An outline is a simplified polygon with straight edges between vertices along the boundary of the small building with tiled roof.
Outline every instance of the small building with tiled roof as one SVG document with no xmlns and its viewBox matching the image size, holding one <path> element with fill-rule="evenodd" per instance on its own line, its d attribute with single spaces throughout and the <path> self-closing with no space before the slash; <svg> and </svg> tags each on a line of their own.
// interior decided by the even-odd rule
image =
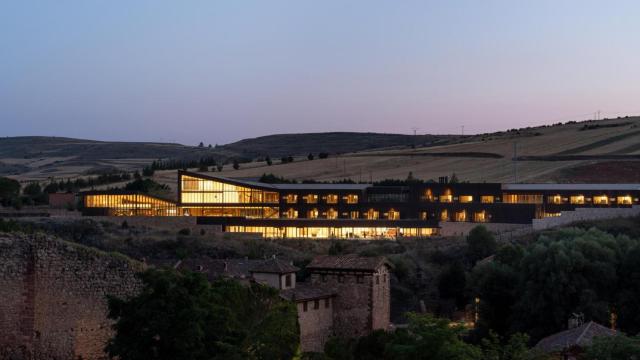
<svg viewBox="0 0 640 360">
<path fill-rule="evenodd" d="M 577 359 L 586 347 L 590 346 L 594 338 L 602 336 L 616 336 L 616 331 L 590 321 L 583 325 L 560 332 L 544 338 L 535 345 L 535 349 L 546 353 L 555 355 L 560 359 L 565 359 L 570 360 Z"/>
<path fill-rule="evenodd" d="M 270 259 L 264 260 L 253 265 L 249 271 L 252 277 L 255 281 L 275 288 L 281 290 L 295 288 L 296 278 L 295 273 L 300 269 L 294 266 L 292 263 L 281 260 L 275 257 Z"/>
</svg>

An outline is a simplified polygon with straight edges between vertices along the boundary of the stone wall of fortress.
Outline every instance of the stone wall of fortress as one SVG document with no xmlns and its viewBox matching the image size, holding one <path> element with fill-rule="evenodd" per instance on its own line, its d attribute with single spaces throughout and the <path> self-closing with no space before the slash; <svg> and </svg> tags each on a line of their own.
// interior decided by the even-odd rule
<svg viewBox="0 0 640 360">
<path fill-rule="evenodd" d="M 103 351 L 106 342 L 112 334 L 111 323 L 107 318 L 107 306 L 106 295 L 125 297 L 135 294 L 141 285 L 135 274 L 143 269 L 142 265 L 123 256 L 108 254 L 89 248 L 40 235 L 32 236 L 8 234 L 0 235 L 0 310 L 0 359 L 105 359 Z"/>
</svg>

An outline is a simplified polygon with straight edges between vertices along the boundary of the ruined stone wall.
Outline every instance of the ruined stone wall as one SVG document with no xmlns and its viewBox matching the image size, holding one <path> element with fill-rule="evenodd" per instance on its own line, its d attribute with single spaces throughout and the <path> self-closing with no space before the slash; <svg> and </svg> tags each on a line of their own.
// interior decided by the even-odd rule
<svg viewBox="0 0 640 360">
<path fill-rule="evenodd" d="M 10 235 L 0 237 L 0 296 L 3 300 L 0 306 L 0 359 L 18 358 L 33 359 L 100 359 L 105 357 L 103 351 L 106 342 L 112 334 L 111 323 L 106 317 L 107 311 L 106 295 L 125 297 L 135 294 L 142 286 L 134 274 L 143 269 L 142 265 L 123 256 L 108 254 L 74 244 L 40 236 L 33 237 Z"/>
<path fill-rule="evenodd" d="M 323 352 L 325 344 L 333 333 L 333 302 L 331 298 L 326 299 L 318 299 L 319 304 L 319 308 L 315 310 L 315 300 L 306 301 L 307 305 L 307 311 L 304 311 L 304 306 L 305 300 L 297 303 L 298 320 L 300 327 L 300 343 L 302 352 Z"/>
<path fill-rule="evenodd" d="M 334 271 L 325 273 L 311 273 L 311 282 L 312 286 L 319 287 L 333 291 L 337 295 L 334 299 L 334 331 L 336 336 L 350 338 L 360 337 L 369 334 L 372 328 L 372 319 L 371 315 L 373 310 L 372 295 L 373 278 L 372 273 L 339 271 Z M 358 283 L 358 276 L 362 276 L 362 281 Z"/>
</svg>

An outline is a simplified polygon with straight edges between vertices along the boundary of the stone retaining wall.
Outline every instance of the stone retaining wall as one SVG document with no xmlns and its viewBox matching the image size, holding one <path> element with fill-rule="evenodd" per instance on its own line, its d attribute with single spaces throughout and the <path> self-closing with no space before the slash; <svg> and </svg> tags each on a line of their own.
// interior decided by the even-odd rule
<svg viewBox="0 0 640 360">
<path fill-rule="evenodd" d="M 0 310 L 0 359 L 102 359 L 106 357 L 103 351 L 107 341 L 112 335 L 111 322 L 107 318 L 107 307 L 106 294 L 125 298 L 138 292 L 141 285 L 135 274 L 143 269 L 143 265 L 120 255 L 112 255 L 79 245 L 41 236 L 11 235 L 0 236 Z"/>
</svg>

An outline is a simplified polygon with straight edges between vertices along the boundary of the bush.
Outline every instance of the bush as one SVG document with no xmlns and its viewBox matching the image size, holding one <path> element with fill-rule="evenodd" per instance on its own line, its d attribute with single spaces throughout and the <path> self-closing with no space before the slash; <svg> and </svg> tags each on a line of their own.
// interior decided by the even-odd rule
<svg viewBox="0 0 640 360">
<path fill-rule="evenodd" d="M 486 227 L 479 225 L 472 229 L 467 237 L 467 254 L 472 264 L 495 253 L 497 249 L 497 243 L 493 235 Z"/>
<path fill-rule="evenodd" d="M 181 235 L 187 236 L 191 234 L 191 230 L 187 228 L 183 228 L 178 231 L 178 234 Z"/>
</svg>

